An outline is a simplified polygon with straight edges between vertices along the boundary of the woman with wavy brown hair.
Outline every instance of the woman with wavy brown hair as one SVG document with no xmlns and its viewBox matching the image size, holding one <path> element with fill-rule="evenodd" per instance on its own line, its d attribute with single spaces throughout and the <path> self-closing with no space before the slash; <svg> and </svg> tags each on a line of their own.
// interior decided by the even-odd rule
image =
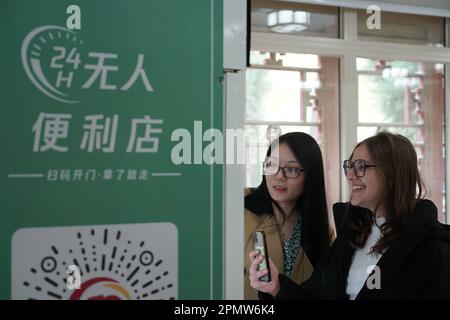
<svg viewBox="0 0 450 320">
<path fill-rule="evenodd" d="M 260 291 L 260 298 L 293 299 L 311 298 L 320 299 L 434 299 L 450 299 L 450 232 L 447 225 L 440 224 L 437 219 L 437 209 L 432 201 L 424 199 L 424 187 L 418 169 L 416 152 L 410 141 L 401 135 L 382 132 L 361 142 L 356 146 L 348 160 L 344 161 L 343 168 L 349 184 L 351 194 L 349 203 L 336 203 L 333 207 L 337 229 L 337 238 L 308 281 L 299 286 L 286 277 L 278 273 L 277 268 L 271 265 L 272 282 L 264 282 L 257 280 L 268 271 L 258 271 L 257 266 L 262 258 L 254 251 L 249 254 L 251 265 L 249 269 L 251 286 Z"/>
</svg>

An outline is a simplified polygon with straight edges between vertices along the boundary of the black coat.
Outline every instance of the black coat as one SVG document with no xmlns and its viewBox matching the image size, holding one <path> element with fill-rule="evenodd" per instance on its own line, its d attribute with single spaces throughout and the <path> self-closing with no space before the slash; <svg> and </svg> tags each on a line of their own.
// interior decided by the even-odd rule
<svg viewBox="0 0 450 320">
<path fill-rule="evenodd" d="M 378 262 L 381 278 L 381 289 L 368 289 L 366 282 L 355 299 L 359 300 L 392 299 L 450 299 L 450 233 L 449 226 L 440 224 L 437 219 L 437 208 L 430 200 L 422 200 L 417 203 L 414 213 L 408 218 L 400 237 L 386 251 Z M 347 278 L 355 250 L 349 245 L 348 240 L 351 230 L 342 222 L 347 203 L 337 203 L 333 206 L 338 236 L 330 250 L 318 265 L 310 279 L 299 286 L 284 275 L 279 274 L 280 290 L 275 299 L 323 299 L 344 300 L 349 298 L 346 292 Z M 268 295 L 260 293 L 260 298 L 272 298 Z"/>
</svg>

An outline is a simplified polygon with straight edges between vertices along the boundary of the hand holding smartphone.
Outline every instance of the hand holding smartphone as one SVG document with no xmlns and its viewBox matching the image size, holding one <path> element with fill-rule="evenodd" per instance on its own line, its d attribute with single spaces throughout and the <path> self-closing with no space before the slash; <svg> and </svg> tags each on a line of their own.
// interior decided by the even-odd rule
<svg viewBox="0 0 450 320">
<path fill-rule="evenodd" d="M 253 242 L 253 246 L 255 250 L 259 250 L 260 255 L 264 256 L 262 261 L 258 266 L 258 271 L 261 271 L 265 269 L 268 269 L 268 273 L 265 275 L 259 278 L 260 281 L 269 282 L 271 281 L 270 270 L 268 259 L 267 247 L 265 234 L 264 231 L 258 230 L 254 230 L 252 236 Z"/>
</svg>

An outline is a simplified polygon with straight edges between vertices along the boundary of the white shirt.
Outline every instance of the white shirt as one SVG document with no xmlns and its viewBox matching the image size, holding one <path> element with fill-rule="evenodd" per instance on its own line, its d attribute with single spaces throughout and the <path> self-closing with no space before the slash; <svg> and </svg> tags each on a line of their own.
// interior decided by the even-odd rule
<svg viewBox="0 0 450 320">
<path fill-rule="evenodd" d="M 350 300 L 354 300 L 364 285 L 373 268 L 378 262 L 382 255 L 383 254 L 370 254 L 370 249 L 374 246 L 381 236 L 381 232 L 378 226 L 381 226 L 385 221 L 385 217 L 376 218 L 377 223 L 372 225 L 371 232 L 365 244 L 362 248 L 356 250 L 353 257 L 348 276 L 346 292 L 349 296 Z"/>
</svg>

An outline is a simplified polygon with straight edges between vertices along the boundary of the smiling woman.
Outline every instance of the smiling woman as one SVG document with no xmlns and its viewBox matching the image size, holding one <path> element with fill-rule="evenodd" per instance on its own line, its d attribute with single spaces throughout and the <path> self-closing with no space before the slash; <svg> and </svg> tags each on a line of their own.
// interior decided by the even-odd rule
<svg viewBox="0 0 450 320">
<path fill-rule="evenodd" d="M 346 218 L 350 226 L 357 236 L 350 241 L 356 247 L 361 247 L 365 242 L 370 232 L 370 227 L 373 223 L 372 215 L 363 215 L 354 212 L 353 207 L 357 206 L 368 209 L 375 217 L 385 217 L 386 223 L 382 227 L 383 235 L 373 248 L 372 252 L 381 253 L 391 245 L 393 241 L 400 236 L 400 232 L 408 217 L 414 209 L 418 200 L 425 196 L 425 187 L 419 172 L 417 162 L 417 156 L 413 146 L 409 140 L 403 136 L 385 132 L 381 132 L 375 136 L 366 139 L 356 146 L 350 158 L 350 162 L 358 162 L 352 159 L 364 159 L 365 163 L 372 163 L 373 168 L 368 169 L 366 164 L 362 170 L 345 170 L 345 163 L 344 168 L 351 192 L 350 202 L 351 206 Z"/>
<path fill-rule="evenodd" d="M 245 205 L 245 261 L 248 261 L 248 254 L 253 250 L 252 237 L 252 231 L 256 229 L 264 231 L 267 238 L 268 255 L 279 269 L 296 282 L 300 283 L 308 279 L 317 263 L 330 246 L 332 235 L 329 224 L 327 210 L 323 167 L 321 151 L 316 141 L 306 133 L 292 132 L 281 136 L 273 141 L 267 152 L 262 170 L 263 174 L 261 183 L 258 188 L 246 190 Z M 257 299 L 257 291 L 251 288 L 247 277 L 245 277 L 245 299 Z"/>
</svg>

